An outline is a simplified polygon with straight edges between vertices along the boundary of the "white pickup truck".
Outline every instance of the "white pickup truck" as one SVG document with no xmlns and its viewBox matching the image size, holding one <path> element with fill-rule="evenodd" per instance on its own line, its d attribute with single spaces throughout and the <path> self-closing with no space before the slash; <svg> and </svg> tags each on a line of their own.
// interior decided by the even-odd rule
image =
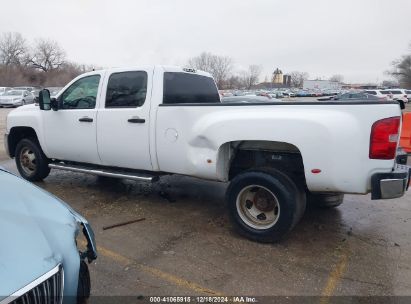
<svg viewBox="0 0 411 304">
<path fill-rule="evenodd" d="M 221 103 L 214 80 L 208 73 L 176 67 L 160 66 L 145 66 L 133 68 L 101 70 L 83 74 L 72 81 L 53 99 L 45 89 L 41 92 L 38 105 L 23 106 L 8 114 L 5 141 L 10 157 L 15 158 L 19 172 L 26 180 L 37 181 L 47 177 L 51 168 L 138 180 L 154 181 L 163 174 L 179 174 L 229 183 L 227 198 L 230 215 L 240 232 L 251 239 L 266 242 L 277 241 L 292 229 L 303 215 L 307 201 L 330 207 L 340 205 L 344 193 L 372 194 L 372 199 L 396 198 L 402 196 L 408 187 L 409 171 L 407 166 L 398 164 L 397 148 L 401 123 L 401 111 L 397 102 L 380 102 L 360 101 L 249 103 Z"/>
</svg>

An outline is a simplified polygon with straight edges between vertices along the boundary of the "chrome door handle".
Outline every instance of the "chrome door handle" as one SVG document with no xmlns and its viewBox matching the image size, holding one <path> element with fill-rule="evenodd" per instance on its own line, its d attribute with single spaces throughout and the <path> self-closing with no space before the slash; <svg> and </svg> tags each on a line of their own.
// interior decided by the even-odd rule
<svg viewBox="0 0 411 304">
<path fill-rule="evenodd" d="M 87 117 L 82 117 L 78 119 L 80 120 L 78 121 L 83 122 L 93 122 L 93 118 Z"/>
<path fill-rule="evenodd" d="M 145 123 L 145 119 L 139 118 L 138 116 L 134 116 L 129 119 L 128 120 L 129 123 Z"/>
</svg>

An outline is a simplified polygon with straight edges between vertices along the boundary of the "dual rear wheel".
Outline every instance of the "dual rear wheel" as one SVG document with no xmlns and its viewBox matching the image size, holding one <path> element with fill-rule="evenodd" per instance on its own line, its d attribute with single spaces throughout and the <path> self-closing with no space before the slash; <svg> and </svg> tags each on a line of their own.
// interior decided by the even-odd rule
<svg viewBox="0 0 411 304">
<path fill-rule="evenodd" d="M 241 234 L 250 239 L 261 242 L 274 242 L 278 241 L 286 235 L 298 222 L 301 218 L 305 210 L 306 204 L 305 192 L 300 189 L 292 179 L 280 171 L 273 169 L 263 169 L 257 170 L 247 171 L 236 176 L 231 182 L 227 190 L 227 200 L 231 219 Z"/>
<path fill-rule="evenodd" d="M 292 230 L 302 217 L 306 208 L 306 204 L 314 205 L 322 208 L 330 208 L 339 206 L 343 200 L 343 195 L 335 193 L 320 193 L 316 194 L 306 191 L 304 186 L 300 185 L 283 172 L 271 168 L 269 169 L 263 169 L 247 171 L 238 175 L 231 181 L 226 194 L 231 219 L 239 232 L 244 236 L 252 240 L 260 242 L 276 242 L 280 240 Z"/>
</svg>

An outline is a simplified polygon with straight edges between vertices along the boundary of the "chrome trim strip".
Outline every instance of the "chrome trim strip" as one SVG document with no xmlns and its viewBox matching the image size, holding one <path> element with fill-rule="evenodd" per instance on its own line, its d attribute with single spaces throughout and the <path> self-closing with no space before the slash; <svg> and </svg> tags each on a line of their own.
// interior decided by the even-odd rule
<svg viewBox="0 0 411 304">
<path fill-rule="evenodd" d="M 62 269 L 62 286 L 64 286 L 64 272 L 60 263 L 58 265 L 48 272 L 44 274 L 27 285 L 15 292 L 11 295 L 1 301 L 0 300 L 0 304 L 7 304 L 15 300 L 19 297 L 23 295 L 48 279 L 54 275 L 59 272 L 60 269 Z"/>
<path fill-rule="evenodd" d="M 135 180 L 153 181 L 153 177 L 148 177 L 135 175 L 131 175 L 118 173 L 111 173 L 106 171 L 93 169 L 88 169 L 75 167 L 64 165 L 53 164 L 49 164 L 50 168 L 63 170 L 75 172 L 84 173 L 95 175 L 102 176 L 117 178 L 121 178 Z"/>
<path fill-rule="evenodd" d="M 405 191 L 407 178 L 403 179 L 381 179 L 380 182 L 381 198 L 384 199 L 388 199 L 397 198 L 403 196 Z"/>
<path fill-rule="evenodd" d="M 61 287 L 60 300 L 60 304 L 64 303 L 63 302 L 64 296 L 64 288 L 65 282 L 64 277 L 65 279 L 64 274 L 64 269 L 65 268 L 61 267 L 61 277 L 62 275 L 61 282 Z"/>
</svg>

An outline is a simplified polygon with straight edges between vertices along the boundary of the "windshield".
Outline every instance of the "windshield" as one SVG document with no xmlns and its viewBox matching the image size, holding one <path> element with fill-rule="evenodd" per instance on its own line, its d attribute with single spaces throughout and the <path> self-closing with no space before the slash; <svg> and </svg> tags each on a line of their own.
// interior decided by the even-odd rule
<svg viewBox="0 0 411 304">
<path fill-rule="evenodd" d="M 381 91 L 382 94 L 387 95 L 392 93 L 389 91 Z"/>
</svg>

